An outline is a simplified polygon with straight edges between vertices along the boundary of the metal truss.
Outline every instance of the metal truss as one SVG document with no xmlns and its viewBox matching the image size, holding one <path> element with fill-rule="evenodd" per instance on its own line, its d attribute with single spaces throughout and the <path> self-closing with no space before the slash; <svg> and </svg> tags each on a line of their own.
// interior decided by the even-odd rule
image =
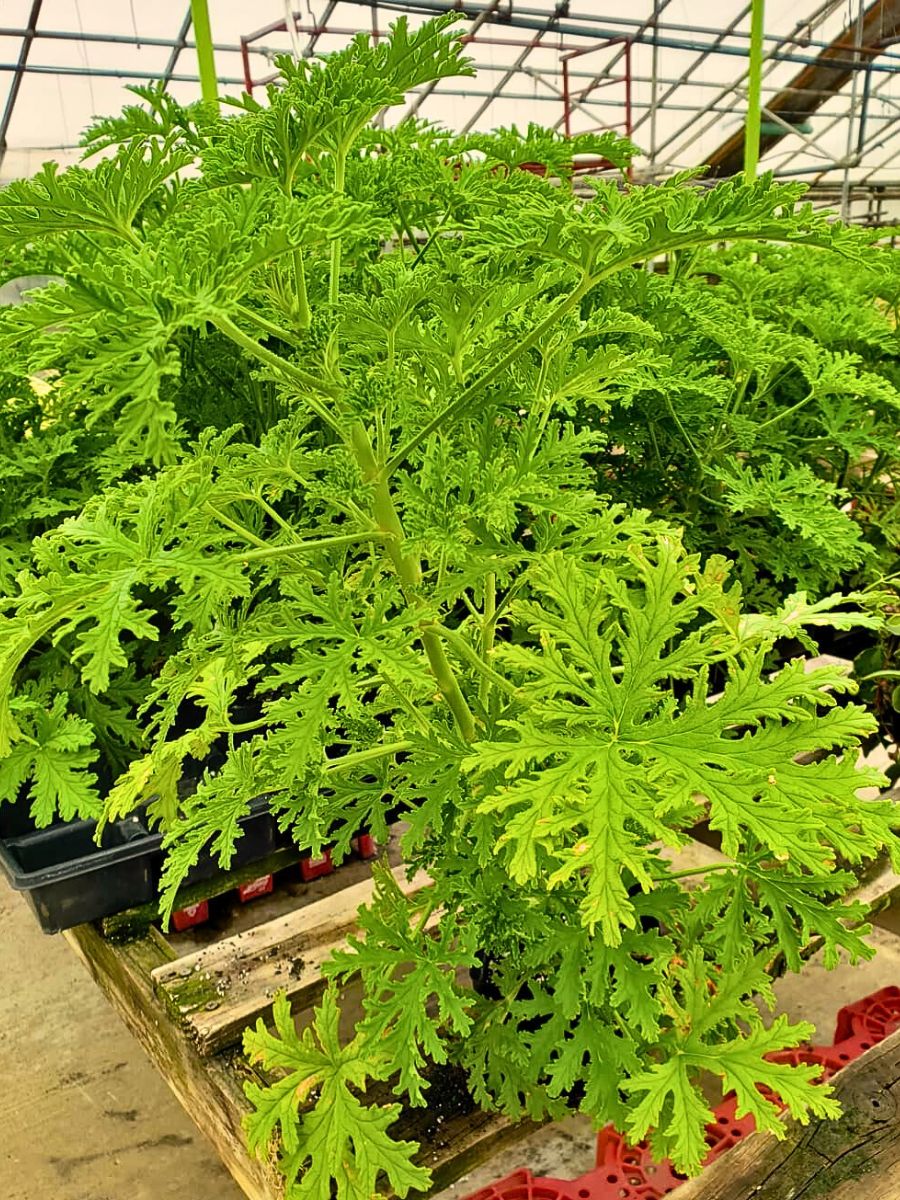
<svg viewBox="0 0 900 1200">
<path fill-rule="evenodd" d="M 719 28 L 675 19 L 672 0 L 637 0 L 634 16 L 603 16 L 603 0 L 358 0 L 317 0 L 303 12 L 268 0 L 272 21 L 254 31 L 231 30 L 232 40 L 218 43 L 215 50 L 241 60 L 240 74 L 219 76 L 223 87 L 251 90 L 273 79 L 272 57 L 287 47 L 307 57 L 334 47 L 338 41 L 364 27 L 376 38 L 401 12 L 421 17 L 452 10 L 471 18 L 466 37 L 479 74 L 477 81 L 446 81 L 417 90 L 398 117 L 430 116 L 452 97 L 469 101 L 457 128 L 491 127 L 498 102 L 535 106 L 542 123 L 567 133 L 613 128 L 630 135 L 647 150 L 638 167 L 640 179 L 657 179 L 705 158 L 713 175 L 731 174 L 740 168 L 741 131 L 715 145 L 717 132 L 740 118 L 744 106 L 749 46 L 748 2 L 722 4 L 728 15 Z M 900 156 L 900 96 L 891 93 L 900 65 L 900 0 L 826 0 L 802 13 L 791 31 L 764 39 L 762 164 L 779 176 L 809 178 L 815 197 L 838 194 L 844 217 L 879 221 L 896 193 L 881 177 Z M 165 47 L 169 52 L 162 76 L 171 83 L 197 83 L 190 6 L 171 38 L 51 29 L 42 22 L 42 0 L 33 0 L 25 28 L 0 28 L 0 38 L 19 38 L 19 53 L 13 62 L 0 62 L 0 72 L 13 75 L 0 120 L 0 158 L 5 150 L 23 79 L 30 74 L 113 77 L 131 81 L 158 78 L 160 74 L 131 67 L 50 66 L 32 53 L 35 45 L 72 40 L 125 47 Z M 825 35 L 841 14 L 847 22 L 837 38 Z M 804 122 L 816 113 L 816 130 L 806 133 Z M 707 72 L 718 63 L 718 83 Z M 210 0 L 214 31 L 217 0 Z"/>
</svg>

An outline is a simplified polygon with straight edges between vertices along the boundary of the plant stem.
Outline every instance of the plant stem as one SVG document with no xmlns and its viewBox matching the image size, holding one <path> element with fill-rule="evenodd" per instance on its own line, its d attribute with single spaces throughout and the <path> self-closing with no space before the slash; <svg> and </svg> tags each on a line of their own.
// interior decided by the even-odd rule
<svg viewBox="0 0 900 1200">
<path fill-rule="evenodd" d="M 475 719 L 460 688 L 455 674 L 446 656 L 438 629 L 446 633 L 442 626 L 431 624 L 422 628 L 421 633 L 422 642 L 441 694 L 451 710 L 464 741 L 473 742 L 476 737 Z"/>
<path fill-rule="evenodd" d="M 436 623 L 434 627 L 439 633 L 481 676 L 482 680 L 492 682 L 512 697 L 519 698 L 519 693 L 515 686 L 488 665 L 458 632 Z"/>
<path fill-rule="evenodd" d="M 731 870 L 736 868 L 737 864 L 732 862 L 726 862 L 692 868 L 688 868 L 672 872 L 669 872 L 659 878 L 660 883 L 672 879 L 685 878 L 697 875 L 726 870 Z"/>
<path fill-rule="evenodd" d="M 258 493 L 247 493 L 246 498 L 251 501 L 258 504 L 270 517 L 281 528 L 292 536 L 296 534 L 295 528 L 287 521 Z"/>
<path fill-rule="evenodd" d="M 795 413 L 812 401 L 816 397 L 811 391 L 808 395 L 791 407 L 781 411 L 773 417 L 757 426 L 757 432 L 774 424 Z"/>
<path fill-rule="evenodd" d="M 481 658 L 484 664 L 489 667 L 493 649 L 496 625 L 496 573 L 488 572 L 485 578 L 484 587 L 484 611 L 481 635 Z M 479 697 L 485 704 L 489 688 L 489 681 L 487 675 L 482 675 L 479 687 Z"/>
<path fill-rule="evenodd" d="M 415 557 L 404 553 L 402 546 L 405 536 L 388 483 L 377 461 L 367 432 L 361 421 L 355 421 L 350 432 L 350 443 L 365 480 L 373 489 L 373 514 L 379 527 L 388 537 L 386 550 L 402 584 L 413 597 L 422 580 L 420 563 Z"/>
<path fill-rule="evenodd" d="M 336 772 L 353 768 L 359 765 L 400 752 L 409 750 L 413 748 L 413 742 L 399 740 L 389 744 L 371 747 L 365 750 L 351 753 L 329 762 L 325 768 L 326 772 Z"/>
<path fill-rule="evenodd" d="M 337 388 L 322 381 L 278 356 L 246 334 L 233 322 L 225 316 L 219 316 L 212 322 L 218 329 L 250 354 L 293 382 L 333 399 L 339 394 Z M 304 398 L 309 407 L 334 431 L 343 437 L 344 431 L 341 424 L 329 408 L 316 398 L 307 394 Z"/>
<path fill-rule="evenodd" d="M 243 305 L 238 305 L 237 310 L 240 316 L 256 325 L 267 334 L 292 345 L 296 344 L 296 339 L 292 333 L 270 321 L 254 310 Z"/>
<path fill-rule="evenodd" d="M 271 727 L 271 722 L 266 718 L 261 718 L 257 720 L 241 723 L 229 723 L 226 731 L 230 734 L 248 732 Z"/>
<path fill-rule="evenodd" d="M 367 541 L 378 541 L 385 540 L 385 534 L 380 530 L 372 530 L 314 539 L 306 539 L 282 545 L 265 545 L 259 549 L 245 552 L 240 555 L 241 559 L 259 559 L 332 547 L 351 545 Z"/>
<path fill-rule="evenodd" d="M 305 270 L 302 253 L 299 249 L 295 249 L 292 253 L 297 305 L 297 321 L 301 329 L 305 330 L 309 329 L 311 322 L 311 314 L 308 297 Z"/>
<path fill-rule="evenodd" d="M 355 421 L 350 431 L 350 443 L 365 481 L 373 488 L 373 515 L 380 528 L 387 536 L 385 549 L 396 571 L 411 607 L 418 603 L 417 593 L 422 581 L 421 565 L 416 557 L 403 552 L 404 533 L 383 468 L 377 462 L 368 433 L 361 421 Z M 446 655 L 434 622 L 427 622 L 420 627 L 421 641 L 440 692 L 450 708 L 462 736 L 468 741 L 474 741 L 476 734 L 475 721 Z"/>
<path fill-rule="evenodd" d="M 386 466 L 386 474 L 390 474 L 408 458 L 412 451 L 435 432 L 445 426 L 468 407 L 490 384 L 504 372 L 513 361 L 530 348 L 565 315 L 577 306 L 593 285 L 593 279 L 586 274 L 573 292 L 527 335 L 514 343 L 495 363 L 429 422 L 423 428 L 398 450 Z"/>
<path fill-rule="evenodd" d="M 202 100 L 218 109 L 218 85 L 214 55 L 214 46 L 211 32 L 208 5 L 207 0 L 191 0 L 190 6 L 201 86 Z"/>
<path fill-rule="evenodd" d="M 268 543 L 254 533 L 222 512 L 210 503 L 205 503 L 205 509 L 221 523 L 252 544 L 261 548 L 268 548 Z"/>
</svg>

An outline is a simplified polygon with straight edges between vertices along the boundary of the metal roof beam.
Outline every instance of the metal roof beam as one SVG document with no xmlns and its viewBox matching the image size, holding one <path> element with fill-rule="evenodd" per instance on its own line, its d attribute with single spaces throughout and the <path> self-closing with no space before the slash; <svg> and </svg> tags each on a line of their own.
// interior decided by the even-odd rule
<svg viewBox="0 0 900 1200">
<path fill-rule="evenodd" d="M 767 108 L 792 124 L 815 113 L 823 102 L 822 92 L 837 93 L 859 69 L 873 70 L 872 60 L 879 54 L 881 39 L 896 37 L 900 31 L 900 0 L 876 0 L 863 11 L 861 23 L 854 22 L 843 30 L 840 35 L 791 81 L 790 91 L 781 91 L 767 103 Z M 745 132 L 741 127 L 707 158 L 711 177 L 734 175 L 742 169 Z M 760 157 L 787 136 L 786 130 L 763 134 L 760 139 Z"/>
<path fill-rule="evenodd" d="M 42 7 L 43 0 L 33 0 L 28 20 L 28 25 L 23 37 L 18 58 L 2 115 L 0 119 L 0 165 L 7 148 L 8 133 L 32 44 L 34 40 Z"/>
<path fill-rule="evenodd" d="M 167 86 L 175 70 L 181 51 L 186 48 L 188 34 L 192 24 L 192 9 L 189 5 L 178 34 L 175 44 L 171 49 L 168 61 L 162 77 L 163 85 Z"/>
</svg>

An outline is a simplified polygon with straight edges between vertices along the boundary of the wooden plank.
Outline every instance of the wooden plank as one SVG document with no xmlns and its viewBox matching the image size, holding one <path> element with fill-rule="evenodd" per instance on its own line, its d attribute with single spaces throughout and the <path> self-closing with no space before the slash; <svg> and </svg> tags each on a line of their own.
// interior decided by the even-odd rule
<svg viewBox="0 0 900 1200">
<path fill-rule="evenodd" d="M 875 0 L 863 10 L 859 52 L 854 49 L 857 44 L 857 18 L 854 5 L 852 21 L 823 49 L 791 78 L 779 92 L 767 99 L 764 115 L 768 112 L 781 117 L 788 125 L 802 121 L 815 114 L 825 104 L 836 96 L 852 76 L 857 61 L 861 65 L 874 59 L 879 54 L 879 47 L 889 43 L 900 34 L 900 2 L 896 0 Z M 742 171 L 745 130 L 742 122 L 740 127 L 708 156 L 709 178 L 715 178 L 734 175 Z M 780 128 L 775 133 L 762 133 L 759 148 L 760 159 L 791 132 Z"/>
<path fill-rule="evenodd" d="M 248 1156 L 241 1121 L 250 1108 L 241 1088 L 245 1079 L 265 1082 L 238 1051 L 202 1057 L 190 1038 L 172 1020 L 154 990 L 150 974 L 172 958 L 168 944 L 154 928 L 146 937 L 121 946 L 108 942 L 94 926 L 81 926 L 63 935 L 197 1125 L 212 1144 L 228 1170 L 249 1200 L 284 1200 L 283 1183 L 271 1157 L 262 1162 Z M 518 1122 L 474 1108 L 470 1111 L 441 1116 L 442 1095 L 436 1097 L 438 1108 L 404 1110 L 392 1132 L 397 1138 L 421 1143 L 416 1159 L 433 1172 L 435 1189 L 448 1186 L 501 1148 L 531 1133 L 538 1127 L 530 1122 Z M 380 1085 L 383 1096 L 375 1088 L 370 1100 L 393 1100 L 386 1085 Z M 444 1093 L 443 1080 L 435 1080 L 437 1092 Z"/>
<path fill-rule="evenodd" d="M 373 897 L 373 880 L 369 878 L 326 898 L 153 969 L 152 980 L 174 1016 L 180 1019 L 202 1056 L 210 1055 L 240 1039 L 244 1029 L 269 1010 L 276 991 L 284 991 L 298 1007 L 312 1005 L 324 986 L 320 969 L 355 926 L 359 908 Z M 405 868 L 400 865 L 392 869 L 399 886 L 410 895 L 431 883 L 423 871 L 407 882 Z"/>
<path fill-rule="evenodd" d="M 156 931 L 127 945 L 115 946 L 104 939 L 93 925 L 84 925 L 68 931 L 63 935 L 204 1135 L 209 1138 L 222 1161 L 249 1200 L 283 1200 L 283 1183 L 273 1163 L 249 1158 L 241 1123 L 249 1107 L 242 1090 L 243 1079 L 258 1077 L 241 1057 L 204 1059 L 175 1023 L 168 1021 L 154 993 L 149 972 L 166 961 L 169 953 L 165 942 Z"/>
<path fill-rule="evenodd" d="M 835 1075 L 833 1082 L 844 1113 L 837 1121 L 814 1121 L 807 1127 L 788 1121 L 786 1138 L 779 1142 L 771 1133 L 757 1132 L 745 1138 L 703 1172 L 701 1176 L 680 1186 L 677 1200 L 777 1200 L 825 1198 L 829 1200 L 898 1200 L 900 1191 L 900 1030 Z"/>
</svg>

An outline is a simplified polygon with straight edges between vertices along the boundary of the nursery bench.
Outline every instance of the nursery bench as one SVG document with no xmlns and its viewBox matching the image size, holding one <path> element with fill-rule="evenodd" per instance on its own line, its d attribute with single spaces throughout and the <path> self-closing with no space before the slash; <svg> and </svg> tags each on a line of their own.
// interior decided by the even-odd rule
<svg viewBox="0 0 900 1200">
<path fill-rule="evenodd" d="M 304 885 L 285 872 L 275 893 L 246 907 L 235 903 L 210 926 L 164 936 L 142 908 L 69 930 L 64 936 L 201 1131 L 209 1138 L 227 1169 L 250 1200 L 281 1200 L 284 1188 L 274 1163 L 249 1156 L 241 1123 L 250 1106 L 243 1093 L 244 1081 L 266 1082 L 261 1070 L 247 1062 L 241 1050 L 241 1031 L 269 1013 L 275 991 L 286 991 L 298 1013 L 313 1006 L 322 992 L 321 964 L 353 928 L 357 909 L 372 896 L 371 868 L 365 862 L 351 862 L 329 875 Z M 401 1116 L 397 1135 L 422 1143 L 422 1160 L 430 1167 L 437 1187 L 449 1185 L 504 1145 L 535 1127 L 477 1110 L 442 1117 L 436 1128 L 426 1109 L 410 1109 Z M 284 850 L 252 868 L 257 876 L 286 867 Z M 223 894 L 243 882 L 247 871 L 219 879 L 215 890 Z M 428 883 L 424 875 L 407 882 L 395 865 L 397 880 L 408 893 Z M 178 906 L 186 907 L 200 898 L 190 891 L 179 895 Z M 396 865 L 398 857 L 392 844 L 388 857 Z"/>
<path fill-rule="evenodd" d="M 245 1080 L 266 1081 L 260 1070 L 246 1061 L 241 1049 L 241 1031 L 269 1012 L 275 992 L 285 990 L 299 1014 L 313 1006 L 322 991 L 321 964 L 353 928 L 358 907 L 372 895 L 371 870 L 366 862 L 351 862 L 334 873 L 303 885 L 286 870 L 275 893 L 247 907 L 229 901 L 211 926 L 163 935 L 152 921 L 153 913 L 140 909 L 66 932 L 67 940 L 250 1200 L 283 1200 L 283 1186 L 274 1162 L 250 1157 L 241 1123 L 250 1106 L 242 1093 Z M 848 1103 L 842 1120 L 792 1127 L 786 1142 L 777 1142 L 768 1134 L 752 1134 L 680 1192 L 679 1200 L 786 1200 L 790 1196 L 830 1195 L 835 1200 L 872 1200 L 900 1197 L 900 1030 L 836 1075 L 835 1084 Z M 421 1158 L 432 1170 L 436 1189 L 447 1186 L 537 1127 L 478 1110 L 456 1113 L 436 1124 L 427 1109 L 411 1109 L 401 1115 L 398 1135 L 422 1143 Z M 872 920 L 896 934 L 900 878 L 885 864 L 861 881 L 857 895 L 871 906 Z M 410 893 L 427 884 L 427 876 L 405 880 L 393 841 L 387 852 L 400 885 Z M 284 869 L 291 856 L 283 851 L 255 867 L 256 874 Z M 246 872 L 223 876 L 215 890 L 222 893 L 245 881 Z M 703 857 L 717 852 L 698 842 L 695 852 Z M 198 899 L 188 890 L 177 901 L 185 905 Z"/>
</svg>

